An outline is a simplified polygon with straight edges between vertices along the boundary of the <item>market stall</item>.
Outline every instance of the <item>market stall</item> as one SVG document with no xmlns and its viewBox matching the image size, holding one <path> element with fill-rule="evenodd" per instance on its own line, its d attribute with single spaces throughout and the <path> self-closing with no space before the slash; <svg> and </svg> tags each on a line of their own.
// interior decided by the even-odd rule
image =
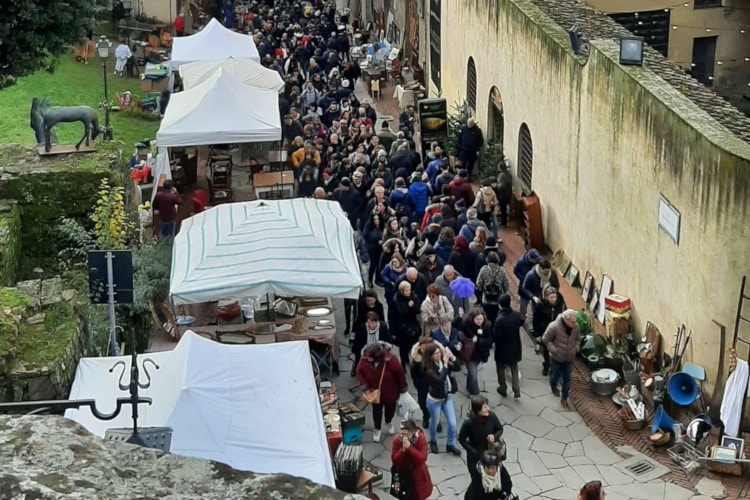
<svg viewBox="0 0 750 500">
<path fill-rule="evenodd" d="M 170 147 L 253 142 L 272 142 L 281 140 L 281 123 L 276 92 L 252 88 L 233 77 L 220 68 L 201 83 L 189 90 L 172 95 L 170 102 L 157 134 L 157 143 L 159 147 Z"/>
<path fill-rule="evenodd" d="M 327 297 L 358 298 L 362 284 L 351 226 L 339 205 L 332 201 L 299 198 L 290 200 L 256 201 L 221 205 L 186 219 L 174 242 L 170 290 L 170 295 L 175 305 L 206 302 L 229 298 L 258 296 L 272 293 L 278 296 L 295 297 Z"/>
<path fill-rule="evenodd" d="M 224 27 L 217 20 L 212 18 L 200 32 L 189 36 L 174 38 L 171 57 L 171 66 L 174 71 L 178 70 L 182 64 L 198 61 L 215 60 L 218 54 L 222 57 L 233 57 L 239 59 L 251 59 L 259 63 L 260 58 L 257 48 L 251 36 L 235 32 Z"/>
<path fill-rule="evenodd" d="M 147 363 L 151 378 L 151 386 L 140 390 L 140 396 L 153 398 L 153 404 L 139 406 L 139 425 L 143 427 L 168 427 L 172 428 L 171 453 L 217 461 L 237 469 L 262 473 L 284 473 L 305 477 L 317 483 L 334 486 L 334 476 L 319 399 L 307 342 L 291 342 L 253 347 L 224 345 L 187 332 L 173 351 L 147 355 L 160 367 L 156 371 Z M 79 363 L 70 395 L 71 399 L 95 399 L 100 408 L 114 407 L 114 398 L 126 396 L 127 390 L 117 388 L 122 369 L 129 373 L 131 356 L 113 358 L 83 358 Z M 98 420 L 87 409 L 67 410 L 65 416 L 102 438 L 109 428 L 128 427 L 132 425 L 130 411 L 123 412 L 111 421 Z M 110 371 L 115 362 L 124 362 L 123 367 Z"/>
<path fill-rule="evenodd" d="M 278 72 L 264 67 L 252 59 L 239 59 L 230 57 L 226 59 L 198 61 L 181 65 L 179 71 L 185 90 L 190 89 L 200 84 L 210 77 L 217 69 L 223 69 L 225 73 L 230 75 L 247 85 L 254 88 L 279 92 L 284 88 L 284 82 Z"/>
</svg>

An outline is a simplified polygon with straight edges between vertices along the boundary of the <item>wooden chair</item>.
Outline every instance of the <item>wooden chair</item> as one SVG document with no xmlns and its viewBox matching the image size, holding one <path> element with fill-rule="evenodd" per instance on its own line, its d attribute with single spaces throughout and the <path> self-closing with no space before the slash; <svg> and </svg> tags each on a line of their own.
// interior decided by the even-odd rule
<svg viewBox="0 0 750 500">
<path fill-rule="evenodd" d="M 155 325 L 169 338 L 178 342 L 184 332 L 177 324 L 176 320 L 172 312 L 164 303 L 160 302 L 149 301 L 150 308 Z"/>
<path fill-rule="evenodd" d="M 377 99 L 379 100 L 382 94 L 381 95 L 380 84 L 380 80 L 377 78 L 373 78 L 370 82 L 370 88 L 371 92 L 370 92 L 373 99 Z"/>
</svg>

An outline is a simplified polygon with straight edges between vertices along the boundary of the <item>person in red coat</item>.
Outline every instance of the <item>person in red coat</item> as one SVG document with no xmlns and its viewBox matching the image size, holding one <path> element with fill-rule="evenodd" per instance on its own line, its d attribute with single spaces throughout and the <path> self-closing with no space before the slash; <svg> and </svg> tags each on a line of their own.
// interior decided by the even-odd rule
<svg viewBox="0 0 750 500">
<path fill-rule="evenodd" d="M 409 484 L 410 489 L 409 500 L 425 500 L 431 495 L 433 487 L 426 463 L 427 457 L 427 443 L 423 430 L 419 429 L 412 419 L 402 421 L 400 434 L 394 437 L 391 448 L 391 457 L 394 470 L 400 472 L 402 476 L 408 474 L 410 479 Z"/>
<path fill-rule="evenodd" d="M 358 383 L 365 393 L 380 388 L 380 404 L 372 404 L 374 425 L 373 442 L 380 442 L 381 436 L 381 425 L 383 412 L 385 408 L 385 421 L 388 426 L 388 433 L 393 436 L 396 432 L 392 421 L 395 414 L 397 402 L 401 393 L 406 391 L 407 387 L 404 370 L 396 357 L 392 356 L 386 344 L 377 342 L 366 346 L 362 352 L 361 358 L 356 368 L 355 374 Z"/>
</svg>

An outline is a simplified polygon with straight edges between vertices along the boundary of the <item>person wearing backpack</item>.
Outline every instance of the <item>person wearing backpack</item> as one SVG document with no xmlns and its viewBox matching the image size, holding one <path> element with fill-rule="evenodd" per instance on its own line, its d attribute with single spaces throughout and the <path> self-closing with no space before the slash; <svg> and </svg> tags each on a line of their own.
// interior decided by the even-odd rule
<svg viewBox="0 0 750 500">
<path fill-rule="evenodd" d="M 486 257 L 486 263 L 480 270 L 477 277 L 475 292 L 479 303 L 484 311 L 488 321 L 493 325 L 499 310 L 499 300 L 501 295 L 508 293 L 509 287 L 508 279 L 506 271 L 499 263 L 499 255 L 495 252 L 489 252 Z"/>
<path fill-rule="evenodd" d="M 487 227 L 491 229 L 491 236 L 497 236 L 497 215 L 499 208 L 499 204 L 498 199 L 491 185 L 490 180 L 484 179 L 481 183 L 481 187 L 476 195 L 473 207 L 477 209 L 477 218 L 483 222 Z"/>
</svg>

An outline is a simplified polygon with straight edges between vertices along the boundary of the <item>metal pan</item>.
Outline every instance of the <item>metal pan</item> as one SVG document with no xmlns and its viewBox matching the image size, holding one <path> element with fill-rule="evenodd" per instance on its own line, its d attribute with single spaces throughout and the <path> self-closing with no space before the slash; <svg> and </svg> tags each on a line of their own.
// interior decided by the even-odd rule
<svg viewBox="0 0 750 500">
<path fill-rule="evenodd" d="M 329 315 L 332 311 L 332 309 L 328 307 L 317 307 L 306 310 L 304 314 L 308 317 L 320 317 Z"/>
</svg>

